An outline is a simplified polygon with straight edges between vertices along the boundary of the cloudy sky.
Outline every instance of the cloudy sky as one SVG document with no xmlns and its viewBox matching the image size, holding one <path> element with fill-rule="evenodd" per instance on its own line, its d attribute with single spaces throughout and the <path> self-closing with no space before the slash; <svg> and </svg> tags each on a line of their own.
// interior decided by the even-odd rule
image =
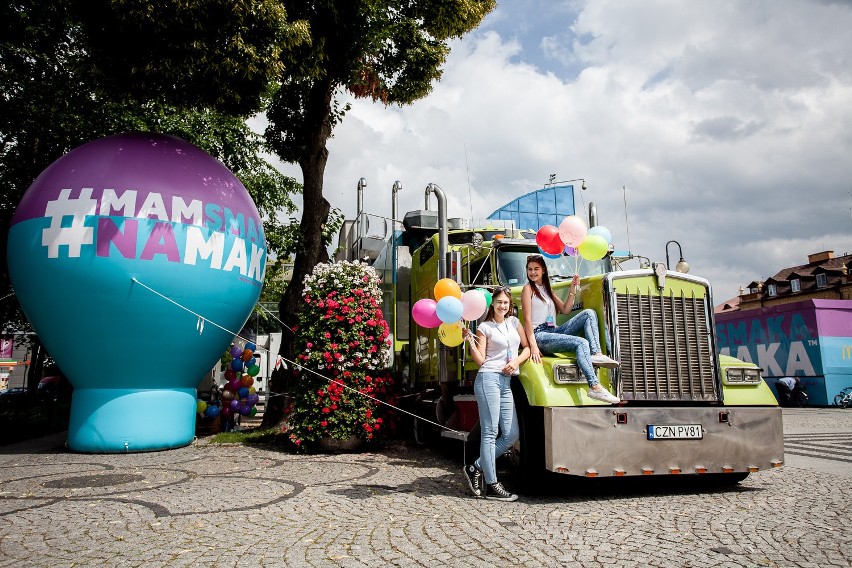
<svg viewBox="0 0 852 568">
<path fill-rule="evenodd" d="M 852 252 L 852 13 L 852 2 L 813 0 L 737 1 L 503 0 L 476 31 L 454 44 L 442 78 L 428 97 L 401 109 L 356 100 L 331 142 L 325 185 L 325 196 L 349 218 L 355 217 L 357 179 L 366 178 L 366 212 L 390 216 L 392 182 L 401 181 L 400 212 L 423 207 L 425 185 L 433 181 L 447 192 L 449 217 L 485 217 L 501 205 L 546 183 L 551 173 L 559 180 L 584 177 L 589 187 L 577 200 L 597 204 L 599 223 L 611 230 L 615 247 L 664 262 L 666 241 L 678 240 L 693 274 L 707 277 L 713 283 L 715 304 L 737 295 L 739 287 L 793 265 L 807 263 L 807 254 L 820 251 Z M 285 165 L 285 172 L 301 180 L 299 169 Z"/>
</svg>

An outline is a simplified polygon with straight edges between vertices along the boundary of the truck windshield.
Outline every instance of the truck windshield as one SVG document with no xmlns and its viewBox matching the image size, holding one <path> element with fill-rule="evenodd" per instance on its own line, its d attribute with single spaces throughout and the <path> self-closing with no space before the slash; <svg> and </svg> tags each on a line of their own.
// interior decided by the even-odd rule
<svg viewBox="0 0 852 568">
<path fill-rule="evenodd" d="M 544 257 L 552 283 L 571 279 L 576 270 L 582 277 L 600 274 L 610 271 L 610 261 L 608 256 L 598 261 L 590 261 L 577 257 L 563 255 L 557 258 Z M 509 286 L 520 286 L 527 283 L 526 270 L 527 256 L 535 254 L 540 254 L 539 251 L 521 248 L 501 247 L 497 252 L 498 277 L 500 282 Z"/>
</svg>

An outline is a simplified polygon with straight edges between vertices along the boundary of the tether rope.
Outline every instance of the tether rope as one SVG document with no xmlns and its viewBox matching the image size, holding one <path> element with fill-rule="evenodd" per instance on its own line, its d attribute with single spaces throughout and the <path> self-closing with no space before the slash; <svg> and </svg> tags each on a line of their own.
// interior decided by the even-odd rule
<svg viewBox="0 0 852 568">
<path fill-rule="evenodd" d="M 297 370 L 306 371 L 325 380 L 332 382 L 350 391 L 415 418 L 456 434 L 466 434 L 422 417 L 362 392 L 335 379 L 323 375 L 311 369 L 284 357 L 279 354 L 281 360 L 291 365 Z M 145 284 L 133 276 L 132 281 L 167 301 L 199 318 L 199 322 L 207 322 L 224 331 L 247 342 L 256 343 L 248 338 L 242 336 L 238 333 L 228 329 L 208 318 L 194 311 Z M 281 324 L 292 332 L 293 330 L 267 309 L 261 305 L 262 308 Z M 287 393 L 275 393 L 270 391 L 267 395 L 268 399 L 274 396 L 287 396 Z M 269 349 L 256 345 L 256 347 L 263 350 L 269 355 Z M 199 333 L 203 332 L 203 324 L 199 328 Z"/>
</svg>

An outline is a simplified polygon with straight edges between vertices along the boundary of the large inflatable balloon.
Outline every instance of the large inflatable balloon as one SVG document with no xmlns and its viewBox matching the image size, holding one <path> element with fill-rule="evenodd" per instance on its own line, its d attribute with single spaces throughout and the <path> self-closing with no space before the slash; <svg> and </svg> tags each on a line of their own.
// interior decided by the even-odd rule
<svg viewBox="0 0 852 568">
<path fill-rule="evenodd" d="M 229 330 L 241 330 L 260 294 L 266 262 L 266 244 L 258 211 L 244 187 L 224 165 L 192 144 L 174 137 L 147 133 L 119 134 L 84 144 L 55 161 L 32 183 L 15 212 L 9 233 L 8 261 L 11 280 L 22 307 L 44 345 L 74 386 L 68 437 L 69 449 L 86 452 L 116 452 L 158 450 L 187 445 L 193 441 L 197 406 L 195 386 L 231 343 L 234 334 L 204 323 L 206 318 Z"/>
</svg>

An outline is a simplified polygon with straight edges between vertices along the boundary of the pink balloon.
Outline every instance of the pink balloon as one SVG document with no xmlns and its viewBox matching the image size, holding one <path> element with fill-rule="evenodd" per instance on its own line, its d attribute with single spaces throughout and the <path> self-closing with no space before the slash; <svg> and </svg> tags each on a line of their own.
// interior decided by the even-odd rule
<svg viewBox="0 0 852 568">
<path fill-rule="evenodd" d="M 545 225 L 538 229 L 536 236 L 536 242 L 542 251 L 548 254 L 553 255 L 561 254 L 564 247 L 560 237 L 559 229 L 552 225 Z"/>
<path fill-rule="evenodd" d="M 474 289 L 464 292 L 462 296 L 463 311 L 462 318 L 466 321 L 471 321 L 479 319 L 485 313 L 487 306 L 485 295 L 479 290 Z"/>
<path fill-rule="evenodd" d="M 587 225 L 583 219 L 576 215 L 566 216 L 560 224 L 558 231 L 561 240 L 565 245 L 569 245 L 573 247 L 578 247 L 585 237 L 588 231 Z"/>
<path fill-rule="evenodd" d="M 438 328 L 442 322 L 437 316 L 436 311 L 437 302 L 429 298 L 424 298 L 416 302 L 412 307 L 412 316 L 416 323 L 422 327 L 427 328 Z"/>
</svg>

